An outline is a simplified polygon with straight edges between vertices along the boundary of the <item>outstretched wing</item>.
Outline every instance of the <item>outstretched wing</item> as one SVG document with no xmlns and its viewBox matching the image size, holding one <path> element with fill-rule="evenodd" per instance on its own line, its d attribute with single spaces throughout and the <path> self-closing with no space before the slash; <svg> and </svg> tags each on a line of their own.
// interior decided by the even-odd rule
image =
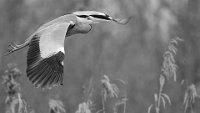
<svg viewBox="0 0 200 113">
<path fill-rule="evenodd" d="M 51 86 L 55 86 L 62 85 L 63 83 L 63 68 L 64 64 L 63 62 L 65 53 L 64 48 L 64 44 L 65 36 L 71 24 L 69 23 L 56 23 L 46 27 L 44 30 L 40 30 L 40 32 L 36 33 L 31 40 L 31 44 L 30 42 L 29 47 L 27 58 L 27 75 L 30 81 L 37 87 L 46 88 L 44 87 L 50 88 Z"/>
</svg>

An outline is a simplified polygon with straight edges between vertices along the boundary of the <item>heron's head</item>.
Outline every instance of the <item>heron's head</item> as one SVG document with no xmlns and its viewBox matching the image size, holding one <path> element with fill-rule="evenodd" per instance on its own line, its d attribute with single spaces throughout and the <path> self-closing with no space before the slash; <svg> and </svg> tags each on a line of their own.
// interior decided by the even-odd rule
<svg viewBox="0 0 200 113">
<path fill-rule="evenodd" d="M 92 23 L 97 23 L 105 21 L 109 21 L 113 19 L 108 15 L 100 12 L 92 11 L 79 11 L 72 13 L 75 14 L 79 22 L 83 23 L 94 24 Z"/>
</svg>

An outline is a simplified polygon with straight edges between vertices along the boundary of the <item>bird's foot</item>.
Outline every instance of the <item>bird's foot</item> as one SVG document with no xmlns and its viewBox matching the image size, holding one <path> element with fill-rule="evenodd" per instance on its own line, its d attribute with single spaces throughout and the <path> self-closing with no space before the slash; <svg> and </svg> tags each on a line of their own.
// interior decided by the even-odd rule
<svg viewBox="0 0 200 113">
<path fill-rule="evenodd" d="M 13 43 L 9 45 L 7 50 L 4 55 L 7 55 L 21 48 L 20 45 L 18 45 L 14 43 Z"/>
</svg>

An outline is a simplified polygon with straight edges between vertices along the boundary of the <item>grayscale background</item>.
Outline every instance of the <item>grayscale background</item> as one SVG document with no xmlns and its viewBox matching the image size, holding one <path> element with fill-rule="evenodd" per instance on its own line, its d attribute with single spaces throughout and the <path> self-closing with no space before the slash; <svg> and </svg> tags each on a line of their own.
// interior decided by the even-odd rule
<svg viewBox="0 0 200 113">
<path fill-rule="evenodd" d="M 154 93 L 158 93 L 159 83 L 158 81 L 163 60 L 163 54 L 167 47 L 169 41 L 173 38 L 178 37 L 185 41 L 180 43 L 177 47 L 178 51 L 175 57 L 177 67 L 177 80 L 175 83 L 171 77 L 166 83 L 163 92 L 167 94 L 171 99 L 172 105 L 166 104 L 165 110 L 161 104 L 161 113 L 184 113 L 184 107 L 183 102 L 185 93 L 187 88 L 190 84 L 194 84 L 198 93 L 200 93 L 200 88 L 199 84 L 200 78 L 200 0 L 0 0 L 0 75 L 3 75 L 8 63 L 15 63 L 23 75 L 17 80 L 20 84 L 22 96 L 33 109 L 37 113 L 48 113 L 49 109 L 48 105 L 49 99 L 59 99 L 64 103 L 64 107 L 67 113 L 74 113 L 78 109 L 78 105 L 86 99 L 89 94 L 85 93 L 89 86 L 93 87 L 93 93 L 90 99 L 94 102 L 93 112 L 98 111 L 101 107 L 101 89 L 100 80 L 102 75 L 108 75 L 112 83 L 115 83 L 119 88 L 120 92 L 119 96 L 127 96 L 128 99 L 127 104 L 126 113 L 146 113 L 149 106 L 154 103 Z M 35 88 L 30 82 L 26 76 L 26 61 L 27 47 L 6 57 L 1 56 L 11 42 L 21 43 L 39 27 L 46 22 L 63 15 L 78 10 L 91 10 L 103 12 L 115 17 L 126 17 L 133 16 L 128 24 L 124 25 L 120 25 L 113 23 L 105 23 L 93 25 L 93 29 L 87 34 L 79 34 L 72 36 L 66 40 L 65 48 L 66 52 L 64 73 L 64 85 L 50 90 L 43 90 Z M 0 113 L 4 113 L 6 108 L 5 99 L 7 95 L 4 87 L 1 83 L 0 88 Z M 197 98 L 193 107 L 195 113 L 200 113 L 200 99 Z M 106 113 L 113 113 L 112 105 L 113 99 L 110 99 L 106 105 Z M 119 82 L 120 79 L 126 82 L 125 86 Z M 185 80 L 185 85 L 181 85 L 181 80 Z M 0 77 L 1 82 L 3 77 Z"/>
</svg>

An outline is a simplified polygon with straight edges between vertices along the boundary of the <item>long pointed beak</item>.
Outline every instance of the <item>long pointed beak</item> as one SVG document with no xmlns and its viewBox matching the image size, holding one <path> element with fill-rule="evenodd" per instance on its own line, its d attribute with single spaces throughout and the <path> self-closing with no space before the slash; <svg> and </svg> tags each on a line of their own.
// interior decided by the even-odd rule
<svg viewBox="0 0 200 113">
<path fill-rule="evenodd" d="M 111 20 L 119 24 L 120 24 L 124 25 L 128 23 L 132 17 L 124 18 L 117 18 L 115 19 L 110 17 Z"/>
</svg>

